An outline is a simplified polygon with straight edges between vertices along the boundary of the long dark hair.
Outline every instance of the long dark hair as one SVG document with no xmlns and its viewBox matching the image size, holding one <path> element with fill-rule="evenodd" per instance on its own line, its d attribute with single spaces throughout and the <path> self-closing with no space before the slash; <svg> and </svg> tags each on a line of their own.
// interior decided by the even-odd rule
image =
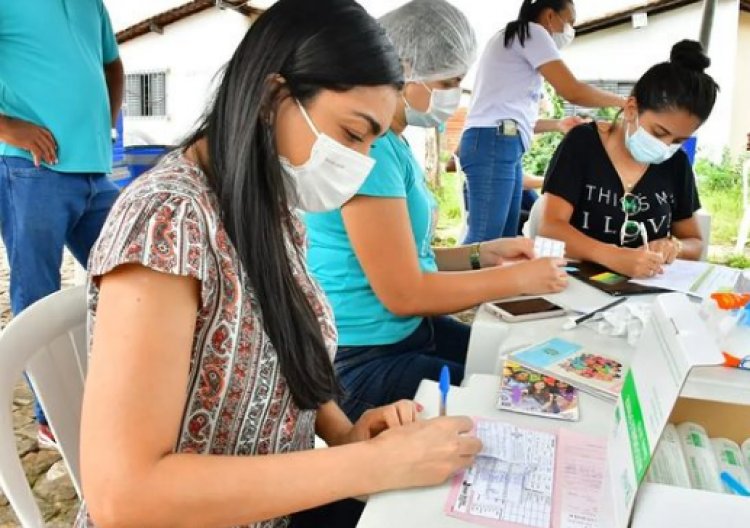
<svg viewBox="0 0 750 528">
<path fill-rule="evenodd" d="M 202 138 L 207 138 L 209 157 L 206 168 L 211 187 L 218 198 L 224 226 L 235 247 L 261 310 L 264 328 L 277 352 L 281 369 L 296 404 L 302 409 L 313 409 L 339 394 L 339 387 L 314 310 L 293 274 L 290 259 L 303 259 L 302 254 L 288 254 L 285 238 L 293 235 L 293 225 L 287 197 L 288 182 L 282 173 L 274 137 L 275 110 L 282 93 L 280 83 L 271 81 L 275 75 L 282 75 L 289 95 L 303 102 L 308 101 L 323 89 L 345 91 L 356 86 L 402 86 L 402 69 L 399 59 L 382 29 L 364 9 L 352 0 L 280 0 L 259 17 L 246 34 L 227 66 L 214 100 L 195 132 L 183 144 L 184 149 Z"/>
<path fill-rule="evenodd" d="M 649 110 L 657 112 L 671 110 L 684 110 L 697 117 L 703 122 L 710 116 L 720 88 L 711 76 L 705 73 L 712 61 L 705 55 L 702 45 L 698 42 L 684 39 L 673 46 L 670 56 L 670 61 L 657 64 L 651 67 L 635 84 L 632 94 L 637 101 L 639 113 Z"/>
<path fill-rule="evenodd" d="M 507 24 L 505 29 L 504 44 L 505 48 L 509 48 L 517 37 L 522 48 L 530 35 L 529 23 L 536 22 L 544 10 L 548 8 L 553 10 L 557 13 L 561 13 L 567 6 L 574 3 L 573 0 L 524 0 L 520 9 L 517 19 Z"/>
</svg>

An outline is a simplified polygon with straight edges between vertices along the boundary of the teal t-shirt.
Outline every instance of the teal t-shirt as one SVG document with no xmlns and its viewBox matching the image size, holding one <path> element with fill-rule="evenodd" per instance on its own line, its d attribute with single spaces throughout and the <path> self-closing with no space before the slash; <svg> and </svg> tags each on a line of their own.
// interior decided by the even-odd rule
<svg viewBox="0 0 750 528">
<path fill-rule="evenodd" d="M 306 213 L 305 218 L 308 230 L 308 263 L 310 270 L 325 291 L 333 307 L 341 346 L 359 346 L 393 344 L 409 336 L 422 321 L 422 317 L 399 317 L 388 310 L 375 295 L 350 243 L 340 210 L 323 213 Z M 436 216 L 436 202 L 427 186 L 423 172 L 408 145 L 394 133 L 390 131 L 373 144 L 370 154 L 376 161 L 374 168 L 358 192 L 359 195 L 388 198 L 404 198 L 407 206 L 421 269 L 426 272 L 438 271 L 431 243 Z"/>
<path fill-rule="evenodd" d="M 1 0 L 0 5 L 0 114 L 24 120 L 49 129 L 58 144 L 58 164 L 48 168 L 61 172 L 110 172 L 112 155 L 110 107 L 103 66 L 118 58 L 118 50 L 110 19 L 102 0 Z M 0 142 L 0 155 L 32 158 L 29 152 Z"/>
</svg>

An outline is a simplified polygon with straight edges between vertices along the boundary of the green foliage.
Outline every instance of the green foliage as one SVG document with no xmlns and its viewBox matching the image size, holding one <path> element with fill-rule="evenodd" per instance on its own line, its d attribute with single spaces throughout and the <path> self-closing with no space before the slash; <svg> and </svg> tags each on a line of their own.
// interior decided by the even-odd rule
<svg viewBox="0 0 750 528">
<path fill-rule="evenodd" d="M 600 108 L 595 112 L 594 117 L 597 121 L 608 121 L 613 122 L 620 112 L 620 108 L 608 107 L 606 108 Z"/>
<path fill-rule="evenodd" d="M 726 265 L 734 268 L 745 269 L 750 268 L 750 257 L 743 255 L 732 255 L 726 259 Z"/>
<path fill-rule="evenodd" d="M 713 263 L 723 265 L 739 269 L 750 269 L 750 257 L 743 255 L 731 254 L 712 258 L 708 259 Z"/>
<path fill-rule="evenodd" d="M 548 166 L 556 150 L 563 138 L 562 133 L 545 133 L 537 136 L 534 140 L 531 147 L 524 156 L 523 161 L 523 166 L 525 174 L 530 174 L 538 176 L 543 176 L 546 172 Z"/>
<path fill-rule="evenodd" d="M 439 213 L 438 228 L 450 227 L 460 220 L 461 214 L 460 203 L 462 190 L 460 187 L 460 177 L 455 173 L 441 173 L 439 180 L 442 184 L 438 186 L 431 182 L 428 185 L 438 203 Z"/>
<path fill-rule="evenodd" d="M 536 136 L 529 151 L 525 155 L 523 161 L 524 171 L 528 174 L 540 176 L 544 175 L 553 156 L 564 136 L 560 133 L 547 133 Z M 550 84 L 545 82 L 544 88 L 548 99 L 551 103 L 551 107 L 544 118 L 551 119 L 561 119 L 565 117 L 564 105 L 565 101 L 554 90 Z M 581 115 L 581 117 L 605 121 L 613 121 L 619 112 L 618 108 L 599 108 L 592 114 Z"/>
<path fill-rule="evenodd" d="M 735 244 L 738 226 L 743 214 L 742 197 L 742 176 L 741 169 L 743 157 L 733 158 L 727 148 L 723 153 L 721 161 L 717 163 L 705 158 L 697 159 L 695 167 L 700 197 L 702 206 L 712 215 L 712 223 L 711 244 L 728 246 Z"/>
<path fill-rule="evenodd" d="M 523 166 L 525 173 L 540 176 L 544 175 L 554 153 L 563 137 L 562 133 L 547 133 L 536 136 L 530 148 L 525 155 L 523 159 Z M 549 83 L 545 82 L 544 87 L 548 101 L 550 101 L 550 108 L 545 118 L 552 119 L 560 119 L 565 117 L 564 106 L 564 101 L 554 90 Z"/>
<path fill-rule="evenodd" d="M 706 158 L 701 158 L 696 161 L 695 170 L 702 190 L 713 191 L 727 191 L 740 189 L 742 185 L 742 167 L 744 157 L 732 158 L 729 149 L 725 149 L 721 160 L 718 164 Z"/>
<path fill-rule="evenodd" d="M 554 89 L 549 83 L 545 81 L 544 88 L 547 99 L 551 102 L 551 106 L 550 110 L 545 117 L 549 119 L 562 119 L 565 115 L 564 105 L 565 103 L 564 99 L 558 95 Z"/>
<path fill-rule="evenodd" d="M 741 189 L 712 189 L 699 184 L 699 191 L 702 207 L 711 214 L 711 245 L 734 245 L 736 239 L 738 226 L 743 213 L 741 201 Z"/>
</svg>

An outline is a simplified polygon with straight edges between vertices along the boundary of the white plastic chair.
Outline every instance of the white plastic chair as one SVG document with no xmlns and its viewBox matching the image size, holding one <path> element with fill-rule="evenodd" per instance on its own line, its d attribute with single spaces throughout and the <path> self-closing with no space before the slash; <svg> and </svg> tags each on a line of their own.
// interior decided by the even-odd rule
<svg viewBox="0 0 750 528">
<path fill-rule="evenodd" d="M 709 212 L 703 209 L 699 209 L 695 214 L 696 219 L 698 223 L 701 235 L 703 246 L 702 252 L 700 258 L 701 261 L 706 261 L 708 257 L 709 247 L 711 240 L 711 230 L 712 218 Z"/>
<path fill-rule="evenodd" d="M 452 156 L 458 177 L 458 181 L 460 197 L 459 201 L 460 219 L 459 223 L 460 227 L 456 235 L 457 244 L 462 244 L 468 231 L 468 214 L 466 210 L 463 193 L 466 180 L 465 172 L 463 172 L 459 156 L 454 153 L 450 156 Z"/>
<path fill-rule="evenodd" d="M 538 234 L 543 212 L 545 196 L 541 195 L 533 204 L 526 222 L 523 227 L 522 231 L 524 236 L 531 239 L 535 238 Z"/>
<path fill-rule="evenodd" d="M 744 162 L 743 169 L 743 209 L 744 211 L 738 232 L 737 243 L 735 248 L 735 252 L 740 255 L 744 254 L 746 244 L 750 235 L 750 159 L 748 159 Z"/>
<path fill-rule="evenodd" d="M 87 365 L 86 310 L 85 286 L 79 286 L 55 293 L 35 303 L 13 319 L 0 336 L 0 486 L 23 527 L 41 527 L 45 524 L 18 457 L 13 427 L 12 406 L 14 388 L 26 371 L 48 419 L 77 493 L 81 497 L 79 470 L 79 433 L 84 381 Z"/>
</svg>

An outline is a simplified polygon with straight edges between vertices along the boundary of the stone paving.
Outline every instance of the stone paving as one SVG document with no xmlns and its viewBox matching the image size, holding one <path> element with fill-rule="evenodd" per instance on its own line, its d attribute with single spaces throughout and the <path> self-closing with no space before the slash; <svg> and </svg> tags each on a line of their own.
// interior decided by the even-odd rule
<svg viewBox="0 0 750 528">
<path fill-rule="evenodd" d="M 39 449 L 36 439 L 37 430 L 33 412 L 33 401 L 32 396 L 26 384 L 19 381 L 15 389 L 13 408 L 13 417 L 18 451 L 41 511 L 49 527 L 60 528 L 72 526 L 78 506 L 78 499 L 59 453 L 55 450 Z M 8 293 L 9 272 L 5 256 L 5 249 L 0 244 L 0 327 L 4 327 L 11 318 Z M 0 528 L 14 528 L 20 526 L 5 496 L 0 492 Z M 66 253 L 63 265 L 63 287 L 68 287 L 72 285 L 75 272 L 74 260 Z"/>
</svg>

